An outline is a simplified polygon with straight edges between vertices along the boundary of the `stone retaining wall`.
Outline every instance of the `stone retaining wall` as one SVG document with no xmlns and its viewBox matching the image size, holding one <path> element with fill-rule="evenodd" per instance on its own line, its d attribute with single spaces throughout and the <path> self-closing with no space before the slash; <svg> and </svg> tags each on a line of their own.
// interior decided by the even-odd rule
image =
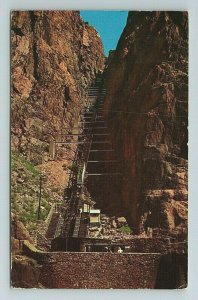
<svg viewBox="0 0 198 300">
<path fill-rule="evenodd" d="M 156 253 L 154 254 L 136 254 L 100 253 L 48 253 L 45 257 L 45 261 L 42 267 L 39 280 L 44 287 L 51 288 L 127 288 L 154 288 L 156 280 L 159 263 L 161 255 Z"/>
<path fill-rule="evenodd" d="M 24 241 L 23 248 L 23 254 L 34 259 L 39 265 L 38 284 L 45 288 L 93 288 L 102 289 L 114 288 L 118 289 L 125 288 L 160 288 L 167 289 L 187 286 L 187 254 L 183 253 L 169 253 L 165 254 L 159 253 L 128 253 L 82 252 L 44 252 L 40 251 L 31 245 L 28 241 Z M 17 275 L 17 270 L 14 271 Z"/>
</svg>

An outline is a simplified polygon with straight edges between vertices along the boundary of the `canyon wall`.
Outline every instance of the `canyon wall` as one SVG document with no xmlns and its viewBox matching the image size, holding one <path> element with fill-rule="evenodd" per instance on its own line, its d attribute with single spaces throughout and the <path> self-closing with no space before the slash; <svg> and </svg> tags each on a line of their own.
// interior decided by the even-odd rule
<svg viewBox="0 0 198 300">
<path fill-rule="evenodd" d="M 149 227 L 166 229 L 170 232 L 180 231 L 186 231 L 187 211 L 187 160 L 188 152 L 187 148 L 188 134 L 187 130 L 188 122 L 188 16 L 186 12 L 129 12 L 127 23 L 107 70 L 107 95 L 105 101 L 105 116 L 111 130 L 114 146 L 122 165 L 122 179 L 119 184 L 122 195 L 116 198 L 114 193 L 115 206 L 119 204 L 124 211 L 130 225 L 138 232 Z"/>
<path fill-rule="evenodd" d="M 46 144 L 49 140 L 49 135 L 53 136 L 60 132 L 61 127 L 72 127 L 78 122 L 79 114 L 86 97 L 86 89 L 94 79 L 97 72 L 102 69 L 104 60 L 102 43 L 95 29 L 82 21 L 78 11 L 13 11 L 11 17 L 11 65 L 12 69 L 11 100 L 11 108 L 12 148 L 24 154 L 29 156 L 31 160 L 38 164 L 36 153 L 40 156 L 40 151 L 43 151 L 43 156 L 48 155 L 47 146 Z"/>
<path fill-rule="evenodd" d="M 54 139 L 59 140 L 65 139 L 64 135 L 79 126 L 79 115 L 86 102 L 88 86 L 93 83 L 97 73 L 103 69 L 104 59 L 102 42 L 96 30 L 83 21 L 78 11 L 12 11 L 11 16 L 11 139 L 12 161 L 12 211 L 20 216 L 20 220 L 26 224 L 35 221 L 38 207 L 39 179 L 39 172 L 42 171 L 46 178 L 42 182 L 42 218 L 45 218 L 53 202 L 61 201 L 63 192 L 67 185 L 68 175 L 67 166 L 72 166 L 72 160 L 76 148 L 76 144 L 57 147 L 55 157 L 49 154 L 50 147 L 54 149 L 50 142 Z"/>
</svg>

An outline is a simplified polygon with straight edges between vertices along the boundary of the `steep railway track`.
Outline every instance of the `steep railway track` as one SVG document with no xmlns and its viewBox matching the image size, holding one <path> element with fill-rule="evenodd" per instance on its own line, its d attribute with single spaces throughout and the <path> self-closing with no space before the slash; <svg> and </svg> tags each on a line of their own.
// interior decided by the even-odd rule
<svg viewBox="0 0 198 300">
<path fill-rule="evenodd" d="M 49 232 L 54 233 L 53 238 L 60 237 L 64 238 L 71 237 L 86 237 L 88 224 L 83 222 L 80 216 L 80 208 L 83 207 L 79 196 L 83 193 L 85 174 L 89 177 L 108 176 L 118 176 L 120 173 L 116 171 L 114 167 L 117 163 L 117 161 L 113 156 L 106 160 L 100 158 L 100 154 L 115 152 L 110 141 L 110 135 L 102 113 L 105 95 L 104 80 L 104 74 L 99 74 L 96 79 L 95 84 L 88 89 L 88 100 L 85 107 L 82 111 L 79 124 L 79 128 L 81 132 L 72 134 L 72 127 L 69 134 L 61 137 L 61 141 L 57 141 L 57 143 L 69 144 L 70 143 L 76 143 L 77 145 L 76 151 L 71 170 L 67 187 L 65 190 L 64 199 L 64 210 L 62 207 L 62 213 L 59 211 L 59 218 L 57 222 L 57 216 L 52 218 L 56 220 L 56 228 L 53 229 L 53 224 L 49 225 L 50 228 Z M 70 140 L 75 136 L 75 141 L 76 142 Z M 52 233 L 50 237 L 52 238 Z"/>
</svg>

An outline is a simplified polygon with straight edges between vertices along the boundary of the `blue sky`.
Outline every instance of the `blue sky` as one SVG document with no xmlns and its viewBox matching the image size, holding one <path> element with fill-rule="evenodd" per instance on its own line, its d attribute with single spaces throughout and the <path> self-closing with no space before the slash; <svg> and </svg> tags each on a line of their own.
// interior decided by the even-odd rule
<svg viewBox="0 0 198 300">
<path fill-rule="evenodd" d="M 105 56 L 108 56 L 109 49 L 110 50 L 116 49 L 117 43 L 124 28 L 125 27 L 128 14 L 128 11 L 80 11 L 81 16 L 83 20 L 89 22 L 89 25 L 91 25 L 95 27 L 101 38 L 103 43 Z"/>
</svg>

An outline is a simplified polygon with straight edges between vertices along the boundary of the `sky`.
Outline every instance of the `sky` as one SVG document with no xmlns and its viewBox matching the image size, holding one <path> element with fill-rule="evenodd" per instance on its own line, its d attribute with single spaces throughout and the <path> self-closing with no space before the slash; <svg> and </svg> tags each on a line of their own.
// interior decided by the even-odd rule
<svg viewBox="0 0 198 300">
<path fill-rule="evenodd" d="M 117 44 L 121 34 L 126 24 L 128 13 L 128 11 L 80 11 L 81 16 L 83 20 L 87 22 L 95 28 L 99 34 L 103 42 L 104 52 L 107 57 L 110 50 L 116 49 Z"/>
</svg>

